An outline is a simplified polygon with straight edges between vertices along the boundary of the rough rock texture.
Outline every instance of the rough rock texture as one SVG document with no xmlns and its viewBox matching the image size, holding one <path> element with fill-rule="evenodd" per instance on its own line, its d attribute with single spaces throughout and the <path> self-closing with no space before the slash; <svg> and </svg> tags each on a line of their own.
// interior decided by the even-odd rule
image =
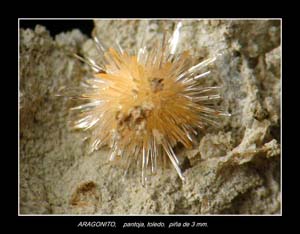
<svg viewBox="0 0 300 234">
<path fill-rule="evenodd" d="M 133 173 L 124 178 L 124 169 L 117 163 L 111 163 L 108 159 L 108 149 L 104 149 L 89 155 L 81 132 L 69 131 L 67 127 L 68 108 L 73 104 L 65 98 L 55 96 L 63 86 L 76 85 L 89 73 L 88 67 L 72 57 L 72 52 L 90 54 L 94 52 L 91 42 L 77 30 L 61 34 L 52 39 L 44 27 L 36 26 L 35 31 L 20 29 L 20 210 L 20 214 L 217 214 L 279 214 L 281 209 L 280 160 L 280 118 L 281 72 L 280 21 L 272 20 L 237 21 L 231 20 L 194 20 L 184 22 L 181 48 L 193 48 L 194 54 L 200 58 L 219 53 L 223 54 L 217 65 L 217 71 L 209 82 L 222 82 L 224 86 L 222 105 L 232 114 L 231 118 L 225 119 L 220 129 L 209 128 L 202 132 L 198 146 L 191 150 L 179 152 L 184 163 L 186 181 L 182 182 L 172 167 L 163 173 L 159 173 L 150 180 L 146 187 L 142 187 L 139 176 Z M 129 49 L 135 45 L 147 30 L 146 39 L 150 44 L 152 36 L 162 36 L 162 27 L 171 28 L 175 25 L 173 21 L 130 21 L 126 20 L 118 21 L 105 20 L 96 22 L 96 32 L 104 41 L 111 43 L 117 34 L 122 46 Z"/>
</svg>

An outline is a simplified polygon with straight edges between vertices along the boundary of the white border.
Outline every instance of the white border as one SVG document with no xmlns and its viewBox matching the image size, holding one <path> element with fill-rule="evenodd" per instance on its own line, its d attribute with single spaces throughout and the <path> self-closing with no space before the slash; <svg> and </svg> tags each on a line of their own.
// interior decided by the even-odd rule
<svg viewBox="0 0 300 234">
<path fill-rule="evenodd" d="M 140 217 L 147 216 L 185 216 L 189 217 L 191 216 L 195 217 L 208 216 L 249 216 L 253 217 L 258 216 L 282 216 L 282 206 L 283 208 L 282 199 L 282 136 L 282 18 L 18 18 L 18 216 L 84 216 L 82 217 L 89 216 L 136 216 Z M 281 172 L 280 175 L 280 214 L 216 214 L 166 214 L 168 215 L 160 214 L 20 214 L 20 101 L 19 103 L 20 97 L 20 20 L 280 20 L 280 51 L 281 58 L 280 69 L 280 107 L 280 162 L 281 160 L 280 167 Z"/>
</svg>

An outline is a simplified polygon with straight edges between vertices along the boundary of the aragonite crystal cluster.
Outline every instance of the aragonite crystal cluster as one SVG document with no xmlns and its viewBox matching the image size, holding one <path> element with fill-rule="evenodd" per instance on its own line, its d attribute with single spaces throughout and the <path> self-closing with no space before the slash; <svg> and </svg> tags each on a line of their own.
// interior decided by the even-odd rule
<svg viewBox="0 0 300 234">
<path fill-rule="evenodd" d="M 137 49 L 137 54 L 130 54 L 123 50 L 119 44 L 115 42 L 115 47 L 108 47 L 95 35 L 94 40 L 101 60 L 94 60 L 90 58 L 82 59 L 95 70 L 95 76 L 84 80 L 82 91 L 72 91 L 71 97 L 87 100 L 84 104 L 71 108 L 72 114 L 71 127 L 90 131 L 91 152 L 107 144 L 111 149 L 110 160 L 119 157 L 125 161 L 127 170 L 133 162 L 140 162 L 142 170 L 142 181 L 143 185 L 148 175 L 156 173 L 157 165 L 166 162 L 165 157 L 169 158 L 181 179 L 184 180 L 179 164 L 179 160 L 172 149 L 179 143 L 188 148 L 192 147 L 194 137 L 197 133 L 196 128 L 203 128 L 206 124 L 217 125 L 219 116 L 228 114 L 215 107 L 215 100 L 220 98 L 219 92 L 220 86 L 206 87 L 198 81 L 211 75 L 208 66 L 215 61 L 216 57 L 196 61 L 187 50 L 181 52 L 177 50 L 180 39 L 180 29 L 183 22 L 178 22 L 171 37 L 165 32 L 162 40 L 156 40 L 156 46 L 149 50 L 145 44 Z"/>
</svg>

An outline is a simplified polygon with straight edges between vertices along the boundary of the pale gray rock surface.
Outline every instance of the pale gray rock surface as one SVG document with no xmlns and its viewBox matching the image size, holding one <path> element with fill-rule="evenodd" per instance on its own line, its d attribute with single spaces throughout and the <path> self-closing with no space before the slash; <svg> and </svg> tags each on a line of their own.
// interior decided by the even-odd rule
<svg viewBox="0 0 300 234">
<path fill-rule="evenodd" d="M 90 155 L 87 152 L 87 144 L 82 133 L 71 131 L 67 128 L 68 110 L 73 104 L 66 98 L 56 96 L 64 86 L 77 86 L 84 76 L 90 75 L 90 69 L 70 55 L 74 53 L 93 54 L 94 50 L 90 39 L 76 30 L 60 34 L 53 39 L 44 27 L 38 26 L 33 30 L 20 30 L 20 173 L 20 214 L 225 214 L 279 214 L 281 209 L 280 160 L 280 107 L 281 85 L 281 26 L 279 20 L 253 20 L 249 21 L 219 20 L 195 20 L 183 22 L 181 49 L 192 48 L 195 56 L 202 58 L 220 53 L 224 54 L 217 64 L 217 68 L 213 78 L 208 81 L 214 84 L 221 81 L 224 85 L 222 105 L 233 115 L 224 121 L 219 129 L 209 128 L 202 132 L 198 145 L 192 150 L 184 150 L 179 153 L 184 162 L 188 162 L 184 168 L 185 182 L 181 181 L 172 167 L 164 172 L 152 177 L 146 187 L 142 187 L 139 175 L 133 172 L 124 178 L 124 169 L 117 164 L 109 162 L 108 149 L 103 149 Z M 132 49 L 143 35 L 147 30 L 146 42 L 155 36 L 162 36 L 163 27 L 173 29 L 174 21 L 123 20 L 119 21 L 103 20 L 95 23 L 97 33 L 105 42 L 112 43 L 117 35 L 123 48 Z"/>
</svg>

